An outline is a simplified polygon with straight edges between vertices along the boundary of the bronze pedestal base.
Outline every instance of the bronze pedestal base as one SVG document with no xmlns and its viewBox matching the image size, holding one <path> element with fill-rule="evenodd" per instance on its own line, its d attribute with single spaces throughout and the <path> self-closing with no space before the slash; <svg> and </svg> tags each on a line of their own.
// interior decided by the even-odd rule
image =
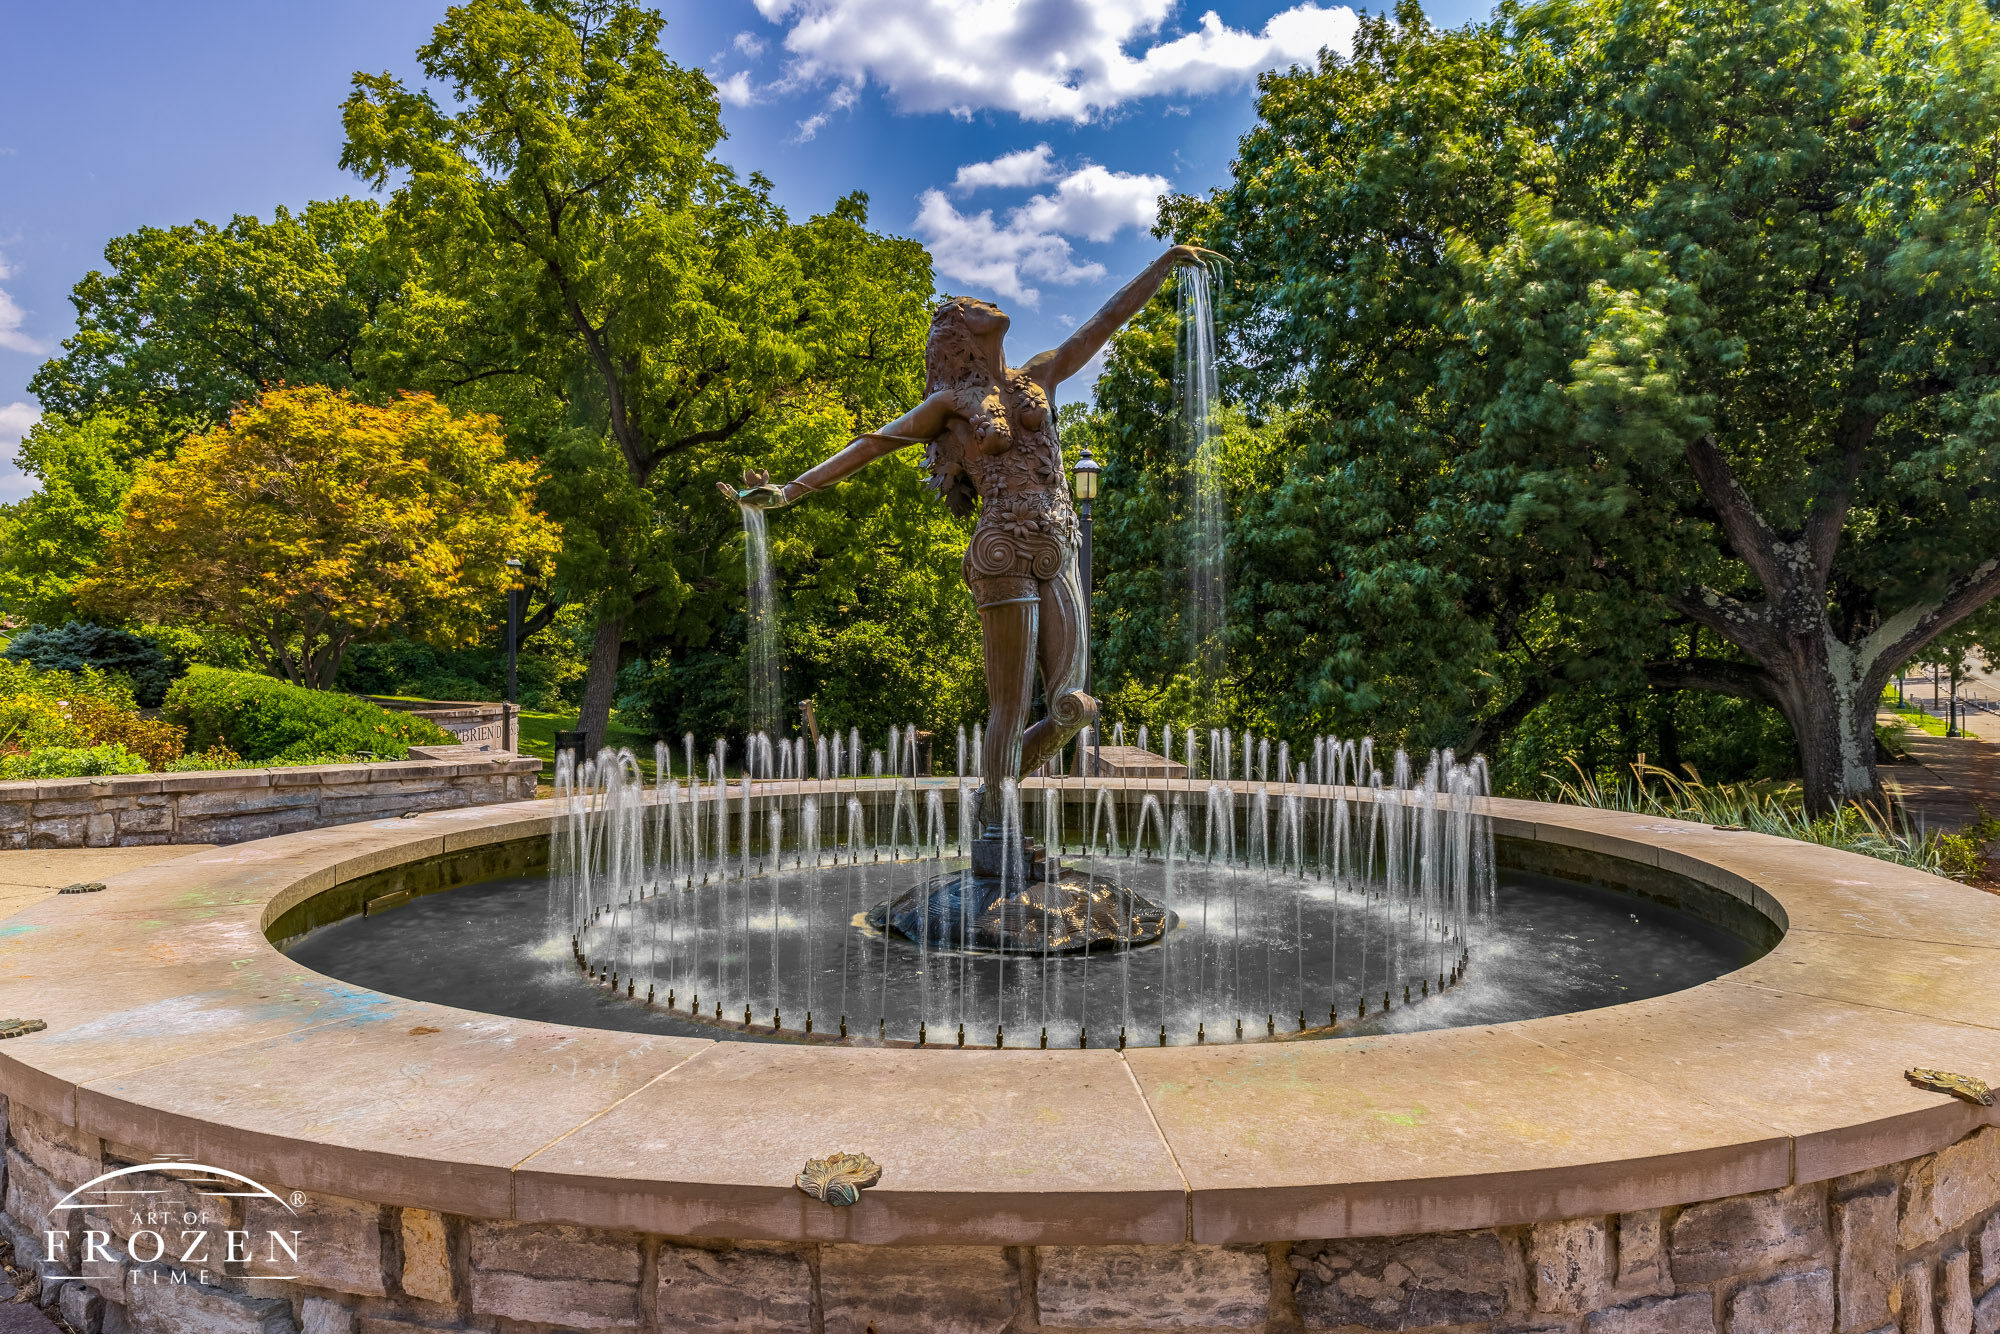
<svg viewBox="0 0 2000 1334">
<path fill-rule="evenodd" d="M 1004 845 L 983 838 L 973 845 L 973 865 L 965 871 L 934 877 L 869 910 L 865 919 L 873 927 L 939 948 L 1027 954 L 1071 953 L 1152 943 L 1172 925 L 1172 916 L 1151 898 L 1108 879 L 1058 865 L 1052 877 L 1044 850 L 1022 844 L 1020 861 L 1007 868 Z"/>
</svg>

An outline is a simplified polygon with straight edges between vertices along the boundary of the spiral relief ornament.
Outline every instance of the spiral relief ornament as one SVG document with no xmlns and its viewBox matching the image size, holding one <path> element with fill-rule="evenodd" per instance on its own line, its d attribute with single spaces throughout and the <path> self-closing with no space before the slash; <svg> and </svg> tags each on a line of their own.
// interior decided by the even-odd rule
<svg viewBox="0 0 2000 1334">
<path fill-rule="evenodd" d="M 1095 701 L 1082 690 L 1071 690 L 1060 693 L 1050 701 L 1049 710 L 1051 718 L 1066 732 L 1080 728 L 1094 715 Z"/>
<path fill-rule="evenodd" d="M 976 530 L 968 546 L 966 561 L 967 577 L 990 577 L 1025 573 L 1018 568 L 1021 554 L 1013 536 L 1000 528 L 987 526 L 983 521 Z"/>
</svg>

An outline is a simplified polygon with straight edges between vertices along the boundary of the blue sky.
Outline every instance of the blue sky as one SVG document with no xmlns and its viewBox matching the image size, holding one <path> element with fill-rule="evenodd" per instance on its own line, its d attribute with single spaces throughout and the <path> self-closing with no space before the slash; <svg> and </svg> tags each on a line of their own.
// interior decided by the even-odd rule
<svg viewBox="0 0 2000 1334">
<path fill-rule="evenodd" d="M 1162 0 L 714 0 L 665 4 L 665 48 L 679 63 L 705 68 L 725 95 L 726 160 L 772 178 L 781 202 L 799 216 L 818 211 L 854 188 L 869 192 L 874 225 L 930 245 L 943 290 L 993 297 L 1015 316 L 1009 354 L 1017 362 L 1055 341 L 1157 250 L 1147 228 L 1158 190 L 1203 191 L 1225 180 L 1236 141 L 1252 122 L 1254 73 L 1347 40 L 1353 13 L 1329 0 L 1226 0 L 1209 7 Z M 366 189 L 339 169 L 339 106 L 357 69 L 416 77 L 413 55 L 446 7 L 430 0 L 215 0 L 167 5 L 116 0 L 0 0 L 0 401 L 0 455 L 8 455 L 39 412 L 25 387 L 36 366 L 73 330 L 70 286 L 101 261 L 106 240 L 139 227 L 270 211 Z M 1484 14 L 1487 4 L 1452 0 L 1432 7 L 1433 21 L 1453 25 Z M 10 463 L 0 466 L 0 499 L 15 499 L 27 489 Z"/>
</svg>

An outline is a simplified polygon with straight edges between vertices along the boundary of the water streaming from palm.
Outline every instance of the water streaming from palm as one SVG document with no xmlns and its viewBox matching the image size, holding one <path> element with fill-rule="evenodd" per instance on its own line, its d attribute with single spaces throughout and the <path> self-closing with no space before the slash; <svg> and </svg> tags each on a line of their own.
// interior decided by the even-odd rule
<svg viewBox="0 0 2000 1334">
<path fill-rule="evenodd" d="M 1191 652 L 1199 680 L 1211 694 L 1217 689 L 1225 670 L 1227 508 L 1217 416 L 1220 402 L 1210 273 L 1205 267 L 1195 266 L 1182 270 L 1178 277 L 1179 335 L 1177 351 L 1177 380 L 1188 467 L 1188 620 Z"/>
</svg>

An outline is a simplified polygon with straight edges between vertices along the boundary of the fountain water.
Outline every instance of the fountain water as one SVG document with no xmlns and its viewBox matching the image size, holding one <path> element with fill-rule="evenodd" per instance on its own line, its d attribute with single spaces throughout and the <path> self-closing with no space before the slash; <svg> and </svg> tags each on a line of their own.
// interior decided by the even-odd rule
<svg viewBox="0 0 2000 1334">
<path fill-rule="evenodd" d="M 746 585 L 748 596 L 748 688 L 747 709 L 753 728 L 774 732 L 779 722 L 780 672 L 778 649 L 778 621 L 775 576 L 770 559 L 766 511 L 744 504 L 740 508 L 745 532 Z"/>
<path fill-rule="evenodd" d="M 1007 843 L 1018 848 L 1032 829 L 1043 841 L 1006 868 L 996 905 L 918 892 L 964 871 L 972 783 L 912 775 L 901 729 L 886 774 L 866 786 L 804 765 L 804 750 L 757 735 L 747 743 L 745 773 L 732 783 L 712 761 L 707 781 L 662 767 L 650 792 L 628 751 L 558 766 L 549 920 L 583 971 L 622 997 L 758 1036 L 958 1043 L 1005 1046 L 1007 1027 L 1059 1045 L 1201 1042 L 1217 1036 L 1308 1036 L 1453 985 L 1468 962 L 1468 927 L 1489 909 L 1494 882 L 1483 763 L 1435 753 L 1419 768 L 1399 751 L 1391 774 L 1352 772 L 1347 786 L 1308 785 L 1308 765 L 1274 782 L 1230 776 L 1230 746 L 1210 750 L 1205 781 L 1140 788 L 1083 776 L 1004 786 Z M 1066 954 L 1045 910 L 1059 878 L 1089 885 L 1064 899 L 1127 929 L 1092 938 L 1093 947 Z M 1358 753 L 1352 743 L 1315 739 L 1322 778 L 1331 759 Z M 1115 955 L 1108 975 L 1091 953 Z"/>
<path fill-rule="evenodd" d="M 1213 687 L 1223 672 L 1226 593 L 1226 504 L 1215 416 L 1219 401 L 1210 277 L 1205 267 L 1194 266 L 1181 270 L 1177 283 L 1180 323 L 1177 369 L 1184 427 L 1187 433 L 1188 488 L 1189 629 L 1194 660 L 1203 681 Z"/>
</svg>

